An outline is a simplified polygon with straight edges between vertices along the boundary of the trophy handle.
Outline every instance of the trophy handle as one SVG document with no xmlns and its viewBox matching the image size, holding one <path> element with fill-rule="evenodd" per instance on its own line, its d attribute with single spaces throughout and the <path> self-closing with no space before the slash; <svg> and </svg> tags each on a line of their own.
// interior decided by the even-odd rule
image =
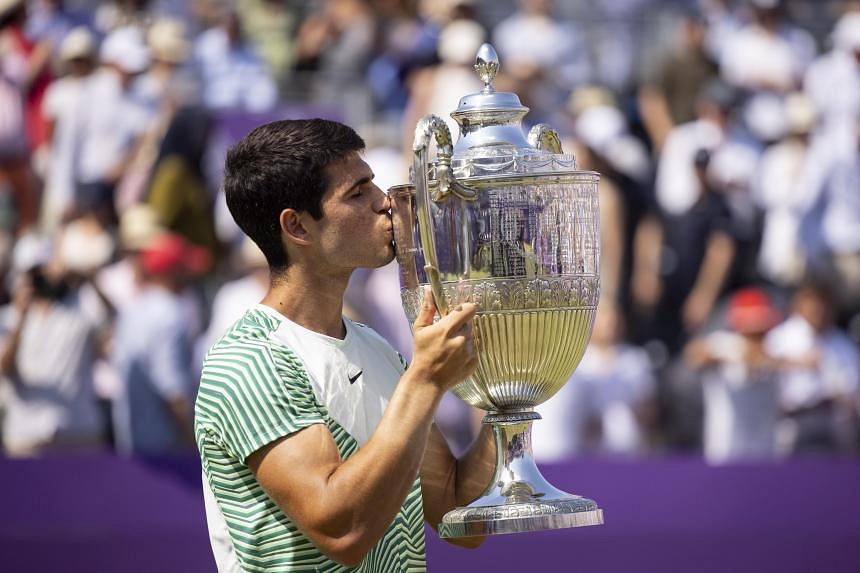
<svg viewBox="0 0 860 573">
<path fill-rule="evenodd" d="M 527 139 L 529 144 L 539 150 L 546 150 L 557 155 L 563 153 L 560 138 L 556 130 L 547 124 L 543 123 L 533 126 L 529 132 Z"/>
<path fill-rule="evenodd" d="M 440 317 L 448 313 L 448 306 L 438 269 L 438 261 L 435 240 L 435 233 L 431 213 L 431 201 L 442 202 L 452 194 L 466 200 L 475 200 L 478 192 L 461 184 L 454 176 L 450 168 L 453 146 L 450 131 L 442 118 L 431 114 L 423 117 L 416 126 L 413 148 L 413 168 L 415 183 L 418 225 L 425 256 L 425 269 Z M 431 138 L 435 139 L 438 150 L 436 166 L 437 188 L 432 197 L 429 189 L 428 172 L 428 154 Z"/>
</svg>

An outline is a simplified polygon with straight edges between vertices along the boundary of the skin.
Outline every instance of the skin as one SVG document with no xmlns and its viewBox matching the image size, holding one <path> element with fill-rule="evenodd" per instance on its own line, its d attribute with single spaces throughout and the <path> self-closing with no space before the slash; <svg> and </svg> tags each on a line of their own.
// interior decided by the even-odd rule
<svg viewBox="0 0 860 573">
<path fill-rule="evenodd" d="M 478 362 L 470 326 L 477 307 L 464 303 L 434 324 L 435 308 L 429 290 L 414 326 L 414 352 L 412 364 L 400 380 L 377 429 L 368 442 L 348 460 L 343 460 L 327 427 L 318 423 L 267 445 L 250 456 L 247 461 L 263 489 L 320 550 L 334 560 L 350 567 L 358 564 L 382 536 L 402 505 L 420 469 L 425 517 L 435 526 L 443 513 L 480 495 L 492 477 L 496 450 L 486 429 L 467 453 L 457 461 L 432 419 L 444 392 L 473 372 Z M 280 215 L 283 242 L 291 264 L 272 284 L 263 302 L 302 326 L 338 339 L 346 336 L 342 319 L 343 295 L 351 273 L 357 267 L 379 267 L 394 258 L 388 197 L 373 183 L 373 173 L 356 152 L 324 169 L 330 186 L 322 199 L 322 217 L 317 221 L 309 213 L 286 209 Z M 481 539 L 470 539 L 466 545 L 478 545 Z"/>
</svg>

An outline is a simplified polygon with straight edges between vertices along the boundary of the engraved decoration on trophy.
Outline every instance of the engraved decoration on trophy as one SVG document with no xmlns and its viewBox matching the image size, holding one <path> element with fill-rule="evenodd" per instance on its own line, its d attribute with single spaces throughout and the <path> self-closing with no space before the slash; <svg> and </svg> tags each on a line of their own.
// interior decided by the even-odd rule
<svg viewBox="0 0 860 573">
<path fill-rule="evenodd" d="M 417 124 L 414 143 L 413 183 L 391 188 L 395 243 L 401 271 L 401 300 L 411 324 L 417 316 L 425 285 L 430 285 L 441 315 L 452 305 L 473 301 L 480 306 L 473 323 L 480 362 L 474 374 L 452 389 L 459 398 L 488 412 L 482 422 L 492 424 L 498 453 L 495 474 L 484 494 L 468 506 L 454 509 L 444 516 L 438 532 L 444 537 L 510 533 L 601 524 L 604 516 L 594 501 L 556 489 L 543 478 L 536 466 L 531 451 L 531 425 L 541 417 L 532 409 L 551 397 L 566 383 L 580 361 L 590 336 L 599 295 L 599 254 L 598 173 L 577 170 L 574 156 L 563 154 L 557 132 L 545 125 L 536 125 L 525 137 L 520 123 L 528 111 L 515 94 L 495 91 L 493 83 L 500 62 L 492 46 L 484 43 L 477 55 L 475 68 L 485 87 L 480 92 L 463 97 L 452 115 L 460 128 L 456 146 L 443 119 L 429 114 Z M 430 145 L 435 142 L 436 160 L 429 161 Z"/>
</svg>

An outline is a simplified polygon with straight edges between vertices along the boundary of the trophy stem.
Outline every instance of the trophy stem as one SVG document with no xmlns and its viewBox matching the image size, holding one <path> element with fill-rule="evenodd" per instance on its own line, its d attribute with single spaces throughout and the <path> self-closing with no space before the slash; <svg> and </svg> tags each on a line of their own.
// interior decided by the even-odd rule
<svg viewBox="0 0 860 573">
<path fill-rule="evenodd" d="M 495 475 L 484 494 L 466 507 L 457 508 L 447 513 L 438 528 L 439 536 L 445 538 L 514 533 L 603 524 L 603 513 L 594 501 L 559 490 L 545 480 L 536 466 L 532 453 L 531 438 L 532 422 L 541 416 L 529 409 L 515 412 L 490 412 L 482 422 L 492 424 L 497 451 Z"/>
</svg>

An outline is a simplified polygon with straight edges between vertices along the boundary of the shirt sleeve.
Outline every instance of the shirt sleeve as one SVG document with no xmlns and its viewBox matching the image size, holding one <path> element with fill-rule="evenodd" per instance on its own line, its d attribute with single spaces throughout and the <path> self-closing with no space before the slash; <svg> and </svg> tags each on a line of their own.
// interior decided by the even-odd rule
<svg viewBox="0 0 860 573">
<path fill-rule="evenodd" d="M 202 414 L 209 422 L 212 431 L 228 453 L 244 463 L 251 454 L 275 440 L 296 432 L 312 424 L 325 423 L 325 418 L 312 390 L 306 370 L 296 355 L 287 348 L 276 348 L 259 341 L 252 343 L 239 343 L 213 348 L 204 367 L 197 403 L 198 415 Z"/>
</svg>

